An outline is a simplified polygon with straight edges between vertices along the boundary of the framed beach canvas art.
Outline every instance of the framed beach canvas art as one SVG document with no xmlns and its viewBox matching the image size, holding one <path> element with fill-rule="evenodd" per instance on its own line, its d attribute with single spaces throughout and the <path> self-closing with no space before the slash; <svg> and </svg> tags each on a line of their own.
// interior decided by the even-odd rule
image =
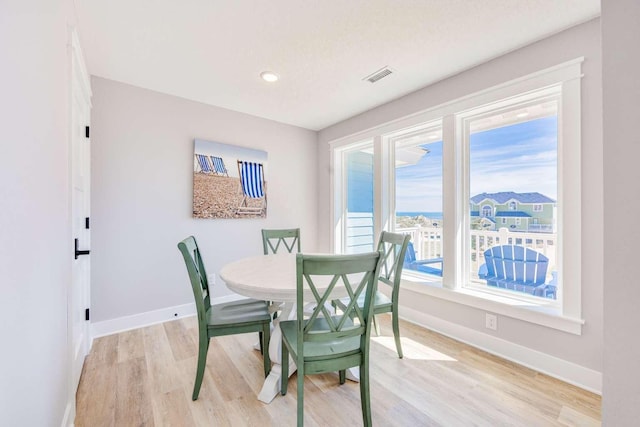
<svg viewBox="0 0 640 427">
<path fill-rule="evenodd" d="M 193 217 L 198 218 L 266 218 L 267 206 L 267 152 L 259 150 L 203 140 L 195 139 L 194 144 L 193 173 Z"/>
</svg>

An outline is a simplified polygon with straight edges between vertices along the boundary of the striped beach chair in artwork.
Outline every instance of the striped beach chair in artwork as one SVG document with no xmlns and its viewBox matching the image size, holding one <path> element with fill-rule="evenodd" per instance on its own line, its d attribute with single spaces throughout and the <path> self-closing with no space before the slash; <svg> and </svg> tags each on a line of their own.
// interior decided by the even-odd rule
<svg viewBox="0 0 640 427">
<path fill-rule="evenodd" d="M 214 173 L 214 171 L 212 167 L 208 156 L 200 154 L 195 154 L 195 155 L 199 170 L 198 172 L 207 174 Z"/>
<path fill-rule="evenodd" d="M 228 173 L 225 166 L 223 159 L 221 157 L 211 156 L 210 156 L 213 166 L 213 170 L 215 174 L 220 175 L 224 175 L 228 177 Z"/>
<path fill-rule="evenodd" d="M 242 201 L 236 211 L 237 214 L 261 215 L 263 212 L 266 213 L 266 195 L 265 188 L 263 164 L 259 163 L 238 160 L 238 169 L 240 180 L 240 190 L 243 196 Z M 249 206 L 249 200 L 260 200 L 260 203 Z"/>
</svg>

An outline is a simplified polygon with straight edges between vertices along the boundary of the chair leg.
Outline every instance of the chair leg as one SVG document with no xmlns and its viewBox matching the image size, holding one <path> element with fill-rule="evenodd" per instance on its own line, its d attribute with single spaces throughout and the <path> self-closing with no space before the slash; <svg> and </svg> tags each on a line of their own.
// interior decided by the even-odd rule
<svg viewBox="0 0 640 427">
<path fill-rule="evenodd" d="M 192 398 L 193 401 L 197 400 L 198 398 L 204 374 L 206 363 L 208 349 L 209 343 L 209 337 L 206 338 L 201 335 L 199 341 L 199 349 L 197 367 L 196 376 Z"/>
<path fill-rule="evenodd" d="M 282 345 L 281 356 L 282 356 L 281 365 L 281 395 L 286 395 L 287 391 L 289 375 L 289 352 L 286 346 L 283 341 Z"/>
<path fill-rule="evenodd" d="M 374 316 L 373 314 L 372 319 L 376 334 L 376 336 L 380 336 L 381 334 L 379 323 L 377 322 L 375 314 Z"/>
<path fill-rule="evenodd" d="M 399 328 L 399 319 L 397 313 L 397 309 L 392 312 L 392 325 L 395 341 L 396 346 L 399 358 L 401 359 L 403 358 L 403 354 L 402 350 L 401 343 Z"/>
<path fill-rule="evenodd" d="M 339 371 L 339 381 L 341 385 L 345 383 L 346 379 L 346 369 L 345 371 L 344 369 Z"/>
<path fill-rule="evenodd" d="M 263 338 L 263 332 L 259 332 L 259 340 L 260 352 L 263 356 L 264 353 Z"/>
<path fill-rule="evenodd" d="M 303 362 L 298 362 L 297 365 L 297 427 L 304 427 L 304 369 Z"/>
<path fill-rule="evenodd" d="M 363 356 L 363 361 L 360 367 L 360 387 L 361 401 L 362 411 L 364 426 L 368 427 L 372 426 L 371 404 L 370 401 L 369 374 L 369 369 L 368 356 Z"/>
<path fill-rule="evenodd" d="M 262 351 L 264 368 L 265 376 L 266 377 L 268 376 L 271 369 L 271 364 L 269 351 L 270 335 L 270 323 L 265 323 L 263 326 L 263 330 L 260 334 L 262 338 L 260 342 Z"/>
</svg>

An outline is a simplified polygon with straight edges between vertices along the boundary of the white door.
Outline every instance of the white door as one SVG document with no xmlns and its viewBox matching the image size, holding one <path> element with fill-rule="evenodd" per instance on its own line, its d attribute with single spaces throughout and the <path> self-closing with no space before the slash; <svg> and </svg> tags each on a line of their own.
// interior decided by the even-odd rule
<svg viewBox="0 0 640 427">
<path fill-rule="evenodd" d="M 68 333 L 71 369 L 70 388 L 70 400 L 75 403 L 75 395 L 85 357 L 88 353 L 90 344 L 89 323 L 85 316 L 89 308 L 90 284 L 90 257 L 88 253 L 90 246 L 90 150 L 89 127 L 91 94 L 89 81 L 76 33 L 71 34 L 71 84 L 70 103 L 71 127 L 70 132 L 71 180 L 72 204 L 71 208 L 72 222 L 72 235 L 69 243 L 72 266 L 72 280 L 68 293 Z"/>
</svg>

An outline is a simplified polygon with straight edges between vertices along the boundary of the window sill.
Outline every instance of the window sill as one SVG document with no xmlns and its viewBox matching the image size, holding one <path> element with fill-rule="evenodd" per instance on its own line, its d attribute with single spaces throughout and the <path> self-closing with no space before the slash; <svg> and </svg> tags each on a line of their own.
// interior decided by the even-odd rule
<svg viewBox="0 0 640 427">
<path fill-rule="evenodd" d="M 504 316 L 581 336 L 584 320 L 563 316 L 560 307 L 523 300 L 503 295 L 497 295 L 493 293 L 474 289 L 455 289 L 443 288 L 440 282 L 430 282 L 422 278 L 414 277 L 407 277 L 403 276 L 401 289 L 408 291 L 426 295 L 498 314 Z"/>
</svg>

